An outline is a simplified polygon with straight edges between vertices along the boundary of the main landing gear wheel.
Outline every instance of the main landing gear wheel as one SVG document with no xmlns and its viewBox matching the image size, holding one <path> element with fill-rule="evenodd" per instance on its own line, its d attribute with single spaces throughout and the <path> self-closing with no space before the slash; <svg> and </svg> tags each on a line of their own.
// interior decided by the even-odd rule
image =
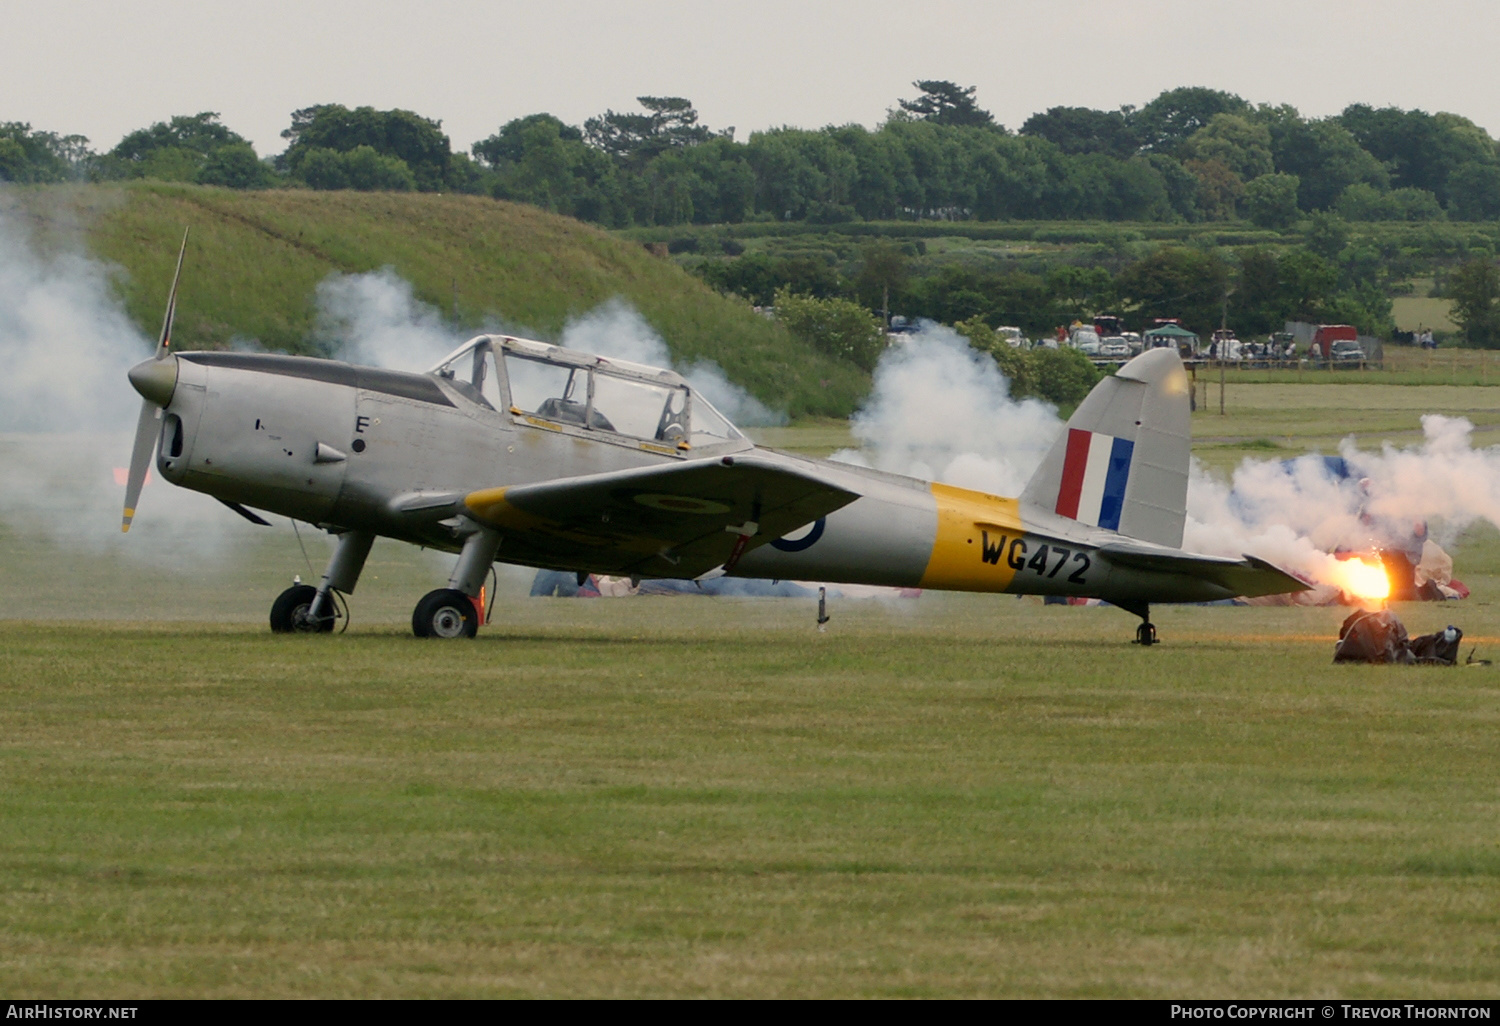
<svg viewBox="0 0 1500 1026">
<path fill-rule="evenodd" d="M 288 588 L 277 597 L 270 611 L 270 626 L 274 633 L 330 633 L 334 628 L 333 604 L 331 598 L 325 602 L 326 613 L 315 621 L 308 616 L 317 591 L 315 587 L 299 584 Z"/>
<path fill-rule="evenodd" d="M 1144 621 L 1138 628 L 1136 634 L 1136 643 L 1145 646 L 1151 646 L 1158 642 L 1156 630 L 1155 626 L 1148 621 Z"/>
<path fill-rule="evenodd" d="M 413 613 L 412 626 L 416 637 L 451 639 L 460 637 L 471 638 L 476 637 L 479 617 L 473 600 L 462 592 L 455 589 L 439 589 L 429 593 L 420 600 Z"/>
</svg>

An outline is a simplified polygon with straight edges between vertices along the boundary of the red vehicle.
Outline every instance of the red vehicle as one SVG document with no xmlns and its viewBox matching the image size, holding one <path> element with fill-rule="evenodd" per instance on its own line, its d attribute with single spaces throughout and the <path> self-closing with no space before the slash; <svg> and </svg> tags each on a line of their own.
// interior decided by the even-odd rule
<svg viewBox="0 0 1500 1026">
<path fill-rule="evenodd" d="M 1355 342 L 1357 344 L 1358 334 L 1355 327 L 1348 325 L 1320 325 L 1316 331 L 1311 346 L 1311 353 L 1316 354 L 1326 361 L 1331 359 L 1333 343 L 1341 341 Z"/>
</svg>

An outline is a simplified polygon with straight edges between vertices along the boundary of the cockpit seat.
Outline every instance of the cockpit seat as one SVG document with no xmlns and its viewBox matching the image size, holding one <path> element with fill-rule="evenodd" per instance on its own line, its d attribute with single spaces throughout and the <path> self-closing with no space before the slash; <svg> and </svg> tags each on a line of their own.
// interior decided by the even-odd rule
<svg viewBox="0 0 1500 1026">
<path fill-rule="evenodd" d="M 613 432 L 615 429 L 610 420 L 597 410 L 593 411 L 591 425 L 586 419 L 586 406 L 576 401 L 553 397 L 543 401 L 536 412 L 539 417 L 580 426 L 590 426 L 595 429 Z"/>
</svg>

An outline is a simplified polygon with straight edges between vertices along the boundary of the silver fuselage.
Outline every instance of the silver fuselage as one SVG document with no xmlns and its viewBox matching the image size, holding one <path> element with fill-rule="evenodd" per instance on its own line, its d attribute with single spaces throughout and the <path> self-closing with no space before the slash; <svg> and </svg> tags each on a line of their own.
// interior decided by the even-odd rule
<svg viewBox="0 0 1500 1026">
<path fill-rule="evenodd" d="M 689 450 L 543 420 L 476 401 L 461 385 L 437 375 L 387 371 L 324 360 L 256 354 L 186 353 L 176 356 L 177 378 L 164 412 L 157 468 L 166 480 L 217 498 L 341 531 L 361 531 L 451 551 L 459 550 L 471 525 L 462 498 L 478 489 L 549 481 L 756 449 L 742 439 Z M 1097 548 L 1116 535 L 1007 499 L 841 464 L 758 448 L 757 453 L 792 465 L 809 466 L 861 497 L 816 522 L 778 539 L 758 539 L 731 570 L 737 576 L 964 590 L 1090 596 L 1128 603 L 1212 600 L 1231 596 L 1225 587 L 1191 575 L 1141 571 L 1112 565 Z M 523 531 L 503 537 L 498 557 L 505 562 L 584 572 L 597 570 L 581 549 L 574 560 L 534 551 Z"/>
</svg>

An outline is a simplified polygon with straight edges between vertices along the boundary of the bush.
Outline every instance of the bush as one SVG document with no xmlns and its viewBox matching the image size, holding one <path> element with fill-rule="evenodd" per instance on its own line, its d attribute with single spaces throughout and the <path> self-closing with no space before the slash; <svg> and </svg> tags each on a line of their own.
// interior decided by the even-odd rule
<svg viewBox="0 0 1500 1026">
<path fill-rule="evenodd" d="M 275 172 L 259 159 L 249 143 L 235 143 L 219 147 L 208 154 L 196 175 L 197 184 L 242 189 L 264 188 L 275 180 Z"/>
<path fill-rule="evenodd" d="M 370 146 L 361 145 L 343 153 L 325 148 L 311 148 L 305 154 L 300 165 L 300 176 L 309 187 L 319 190 L 353 189 L 360 191 L 413 191 L 416 187 L 415 177 L 408 165 L 400 158 L 383 156 Z"/>
<path fill-rule="evenodd" d="M 1242 204 L 1249 219 L 1257 225 L 1266 228 L 1283 228 L 1292 224 L 1299 216 L 1297 197 L 1300 181 L 1298 176 L 1286 174 L 1266 174 L 1252 180 L 1245 188 Z"/>
<path fill-rule="evenodd" d="M 839 298 L 822 299 L 794 293 L 788 286 L 775 292 L 775 316 L 791 334 L 824 354 L 848 361 L 868 372 L 873 371 L 886 346 L 885 333 L 878 320 L 859 304 Z"/>
<path fill-rule="evenodd" d="M 1078 350 L 1069 348 L 1047 349 L 1033 349 L 1029 354 L 1036 369 L 1038 396 L 1060 406 L 1077 406 L 1102 377 L 1102 373 Z"/>
</svg>

